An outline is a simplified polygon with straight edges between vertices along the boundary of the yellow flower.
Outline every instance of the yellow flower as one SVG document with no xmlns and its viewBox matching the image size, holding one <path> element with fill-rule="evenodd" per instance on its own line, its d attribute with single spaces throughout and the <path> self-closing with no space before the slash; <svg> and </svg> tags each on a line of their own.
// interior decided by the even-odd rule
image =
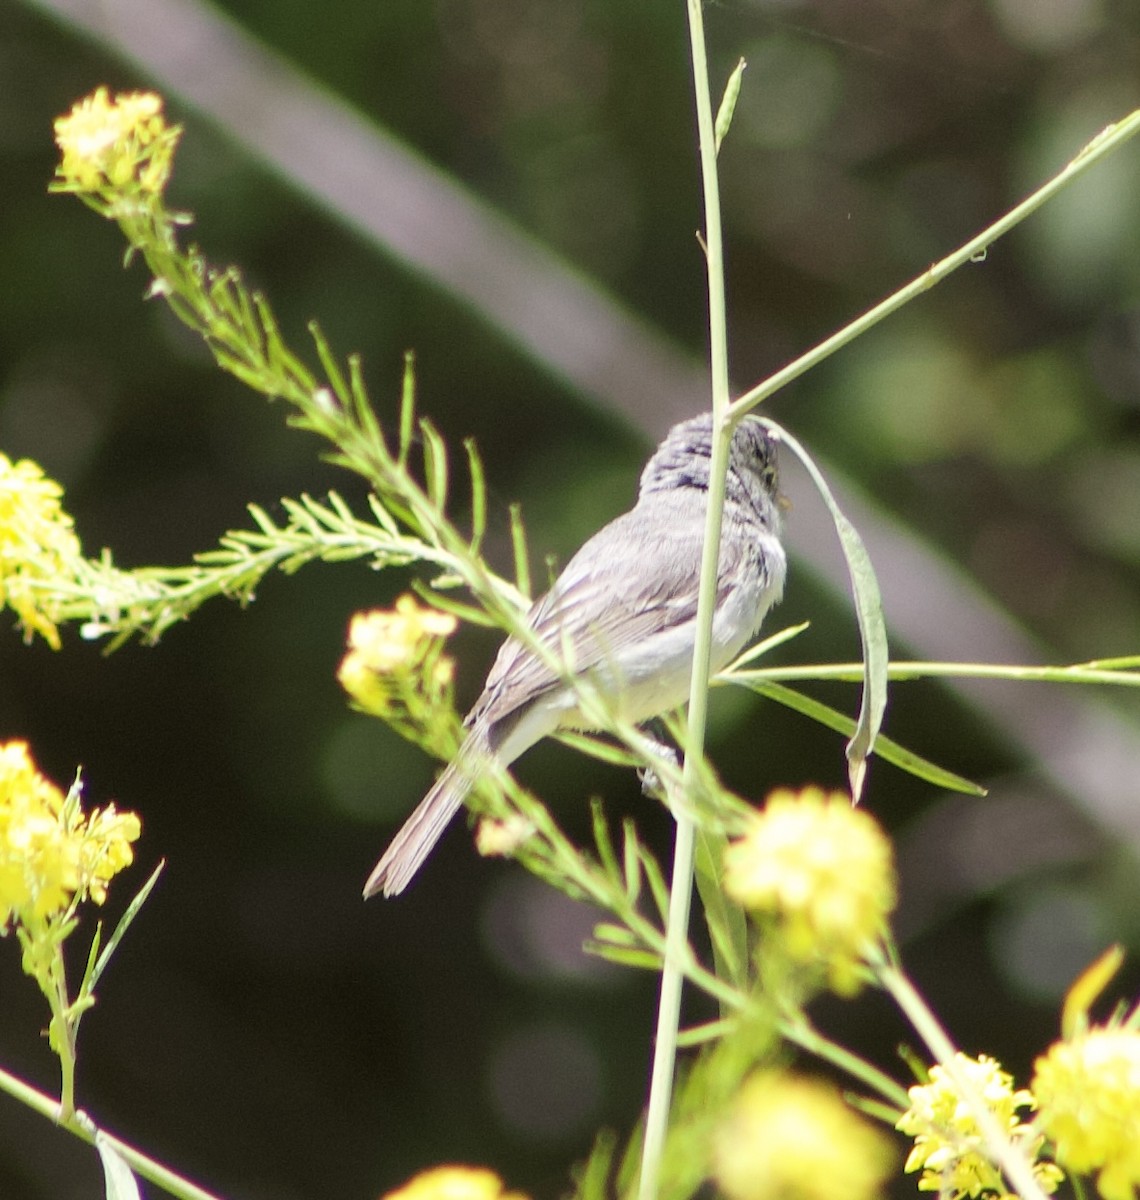
<svg viewBox="0 0 1140 1200">
<path fill-rule="evenodd" d="M 399 598 L 393 611 L 374 610 L 354 615 L 350 626 L 349 641 L 350 651 L 360 655 L 372 670 L 381 672 L 391 670 L 412 661 L 427 639 L 446 637 L 454 632 L 458 621 L 452 615 L 418 605 L 413 596 L 406 594 Z"/>
<path fill-rule="evenodd" d="M 55 650 L 59 648 L 56 603 L 51 599 L 52 585 L 72 577 L 81 552 L 70 518 L 61 508 L 62 489 L 58 483 L 45 477 L 40 466 L 26 459 L 14 463 L 0 452 L 0 605 L 6 604 L 17 614 L 28 641 L 38 632 Z"/>
<path fill-rule="evenodd" d="M 1036 1063 L 1031 1089 L 1039 1107 L 1039 1126 L 1056 1147 L 1057 1160 L 1074 1173 L 1098 1172 L 1097 1187 L 1105 1200 L 1134 1200 L 1136 1187 L 1140 1184 L 1140 1031 L 1122 1026 L 1094 1027 L 1068 1041 L 1057 1042 Z"/>
<path fill-rule="evenodd" d="M 502 820 L 485 817 L 480 819 L 476 829 L 475 840 L 477 852 L 483 857 L 509 857 L 514 855 L 517 851 L 535 832 L 534 824 L 528 819 L 520 814 L 513 814 Z"/>
<path fill-rule="evenodd" d="M 397 1190 L 387 1193 L 383 1200 L 527 1200 L 523 1194 L 505 1191 L 503 1183 L 495 1173 L 487 1169 L 458 1166 L 441 1166 L 421 1172 Z"/>
<path fill-rule="evenodd" d="M 77 787 L 66 798 L 57 786 L 39 774 L 24 742 L 14 741 L 0 744 L 0 932 L 13 920 L 36 926 L 66 910 L 75 898 L 89 898 L 101 905 L 110 879 L 133 860 L 132 844 L 140 835 L 140 821 L 134 813 L 117 813 L 113 804 L 85 815 L 81 810 Z"/>
<path fill-rule="evenodd" d="M 93 194 L 109 190 L 122 191 L 134 187 L 148 193 L 160 193 L 169 177 L 173 152 L 181 130 L 167 125 L 162 114 L 162 98 L 153 93 L 120 93 L 111 101 L 107 87 L 100 87 L 91 95 L 76 103 L 69 114 L 55 121 L 56 140 L 63 155 L 57 170 L 57 189 Z"/>
<path fill-rule="evenodd" d="M 867 1200 L 879 1194 L 892 1165 L 893 1152 L 887 1139 L 845 1104 L 836 1090 L 827 1083 L 768 1070 L 753 1075 L 742 1088 L 728 1116 L 713 1135 L 712 1174 L 721 1191 L 731 1200 Z"/>
<path fill-rule="evenodd" d="M 1010 1196 L 1001 1173 L 986 1154 L 984 1139 L 972 1111 L 941 1064 L 930 1069 L 929 1082 L 909 1088 L 911 1107 L 896 1124 L 896 1128 L 916 1139 L 904 1168 L 908 1173 L 922 1169 L 919 1190 L 938 1192 L 941 1200 L 987 1195 Z M 1033 1172 L 1043 1191 L 1053 1193 L 1063 1176 L 1055 1164 L 1037 1162 L 1043 1139 L 1034 1127 L 1022 1122 L 1017 1110 L 1035 1107 L 1032 1095 L 1024 1089 L 1014 1091 L 1012 1077 L 992 1058 L 982 1055 L 976 1060 L 959 1052 L 955 1057 L 956 1070 L 968 1080 L 1002 1128 L 1034 1164 Z"/>
<path fill-rule="evenodd" d="M 453 679 L 452 661 L 438 654 L 440 641 L 454 632 L 458 621 L 452 615 L 419 605 L 412 595 L 404 595 L 399 598 L 393 611 L 375 610 L 354 615 L 350 624 L 347 652 L 338 671 L 338 679 L 352 698 L 363 708 L 378 715 L 386 715 L 409 683 L 424 675 L 423 685 L 433 693 L 444 693 Z"/>
<path fill-rule="evenodd" d="M 772 930 L 794 962 L 824 966 L 831 987 L 842 994 L 851 994 L 860 987 L 859 964 L 886 931 L 888 917 L 897 899 L 891 844 L 875 821 L 865 812 L 855 809 L 846 794 L 809 787 L 796 794 L 783 788 L 771 794 L 763 811 L 756 815 L 744 836 L 730 845 L 724 856 L 725 888 L 731 897 L 748 909 L 772 919 Z"/>
</svg>

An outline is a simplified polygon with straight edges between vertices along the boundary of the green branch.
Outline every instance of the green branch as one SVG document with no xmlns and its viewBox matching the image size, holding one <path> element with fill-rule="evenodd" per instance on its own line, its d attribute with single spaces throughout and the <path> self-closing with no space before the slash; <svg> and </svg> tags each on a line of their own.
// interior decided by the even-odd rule
<svg viewBox="0 0 1140 1200">
<path fill-rule="evenodd" d="M 1140 131 L 1140 109 L 1109 126 L 1088 143 L 1059 173 L 1014 208 L 955 251 L 930 267 L 907 285 L 741 396 L 731 407 L 732 416 L 741 416 L 937 284 L 966 263 L 983 261 L 991 245 L 1023 221 L 1054 196 L 1107 156 L 1115 152 Z"/>
<path fill-rule="evenodd" d="M 1087 663 L 1068 665 L 1031 665 L 954 662 L 892 661 L 889 666 L 889 679 L 900 682 L 937 678 L 1010 680 L 1028 682 L 1111 685 L 1140 688 L 1140 658 L 1128 657 L 1114 660 L 1094 660 Z M 833 664 L 810 664 L 749 669 L 733 664 L 717 676 L 719 682 L 749 686 L 755 682 L 804 680 L 860 682 L 863 666 L 854 662 Z M 750 656 L 742 656 L 738 664 L 749 660 Z"/>
<path fill-rule="evenodd" d="M 701 0 L 688 0 L 687 6 L 704 204 L 705 230 L 702 243 L 706 260 L 709 314 L 711 388 L 713 431 L 704 539 L 689 697 L 685 769 L 681 795 L 689 794 L 703 753 L 707 716 L 712 635 L 726 476 L 733 426 L 726 418 L 730 404 L 724 271 L 717 152 L 730 122 L 743 66 L 734 71 L 718 122 L 713 121 Z M 697 833 L 693 820 L 674 804 L 676 827 L 666 953 L 662 973 L 648 1106 L 638 1189 L 639 1200 L 656 1200 L 669 1120 L 677 1047 L 682 985 L 681 950 L 687 946 Z M 716 892 L 715 853 L 703 846 L 702 888 Z"/>
<path fill-rule="evenodd" d="M 0 1067 L 0 1089 L 20 1101 L 26 1106 L 90 1145 L 110 1148 L 138 1174 L 181 1200 L 220 1200 L 216 1195 L 205 1190 L 156 1161 L 129 1144 L 100 1130 L 85 1113 L 74 1113 L 65 1119 L 60 1103 Z"/>
</svg>

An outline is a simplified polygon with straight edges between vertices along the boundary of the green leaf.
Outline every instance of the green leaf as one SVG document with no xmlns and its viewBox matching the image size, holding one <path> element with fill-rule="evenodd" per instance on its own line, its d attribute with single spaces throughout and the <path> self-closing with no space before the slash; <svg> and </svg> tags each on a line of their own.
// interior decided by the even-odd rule
<svg viewBox="0 0 1140 1200">
<path fill-rule="evenodd" d="M 729 1017 L 707 1022 L 680 1030 L 677 1037 L 677 1043 L 679 1047 L 688 1048 L 698 1047 L 723 1038 L 739 1028 L 739 1021 L 734 1017 Z"/>
<path fill-rule="evenodd" d="M 426 491 L 433 505 L 442 510 L 446 504 L 448 488 L 448 464 L 446 443 L 432 423 L 425 418 L 420 418 L 420 428 L 423 439 L 423 453 L 426 481 Z"/>
<path fill-rule="evenodd" d="M 106 1135 L 101 1132 L 95 1136 L 95 1145 L 100 1157 L 104 1173 L 106 1200 L 142 1200 L 141 1189 L 130 1168 Z"/>
<path fill-rule="evenodd" d="M 322 367 L 337 399 L 344 408 L 351 402 L 351 393 L 346 380 L 326 338 L 315 321 L 310 321 L 309 330 L 315 344 Z"/>
<path fill-rule="evenodd" d="M 554 735 L 558 741 L 600 761 L 621 767 L 640 767 L 643 759 L 620 743 L 606 741 L 596 736 L 567 729 L 556 731 Z"/>
<path fill-rule="evenodd" d="M 594 926 L 594 941 L 610 945 L 632 947 L 639 945 L 637 936 L 625 926 L 609 922 L 600 922 Z"/>
<path fill-rule="evenodd" d="M 641 874 L 639 848 L 635 830 L 631 824 L 627 824 L 624 829 L 623 848 L 623 874 L 626 897 L 631 905 L 635 906 L 641 891 Z"/>
<path fill-rule="evenodd" d="M 740 906 L 728 902 L 721 880 L 720 865 L 726 838 L 721 834 L 698 828 L 695 859 L 697 885 L 712 943 L 717 976 L 743 988 L 747 983 L 748 941 L 747 920 Z"/>
<path fill-rule="evenodd" d="M 89 979 L 85 980 L 88 990 L 93 990 L 119 943 L 138 914 L 156 884 L 165 864 L 164 859 L 158 865 L 127 907 L 110 938 L 89 973 Z"/>
<path fill-rule="evenodd" d="M 1067 992 L 1063 1005 L 1061 1027 L 1063 1037 L 1068 1041 L 1087 1031 L 1089 1010 L 1119 970 L 1124 960 L 1124 949 L 1118 944 L 1113 944 L 1083 971 Z"/>
<path fill-rule="evenodd" d="M 401 535 L 396 522 L 375 493 L 370 493 L 368 499 L 369 508 L 378 525 L 393 538 Z"/>
<path fill-rule="evenodd" d="M 855 729 L 855 722 L 844 713 L 782 684 L 760 678 L 741 676 L 730 680 L 815 720 L 829 728 L 844 734 L 851 734 Z M 986 789 L 975 783 L 927 760 L 882 734 L 876 739 L 876 751 L 882 759 L 911 774 L 941 788 L 970 795 L 986 795 Z"/>
<path fill-rule="evenodd" d="M 670 891 L 660 867 L 656 859 L 649 849 L 643 846 L 638 847 L 644 873 L 662 921 L 667 921 L 670 904 Z"/>
<path fill-rule="evenodd" d="M 1082 665 L 1090 669 L 1101 670 L 1128 670 L 1140 668 L 1140 654 L 1120 657 L 1094 660 Z"/>
<path fill-rule="evenodd" d="M 617 1143 L 616 1137 L 612 1132 L 604 1130 L 598 1134 L 587 1161 L 572 1168 L 572 1179 L 574 1183 L 574 1200 L 609 1200 L 611 1193 L 609 1185 Z"/>
<path fill-rule="evenodd" d="M 614 946 L 599 942 L 587 940 L 583 948 L 586 952 L 614 963 L 618 965 L 659 972 L 662 964 L 661 956 L 650 951 Z"/>
<path fill-rule="evenodd" d="M 240 359 L 216 346 L 212 347 L 215 360 L 222 369 L 233 376 L 252 390 L 259 393 L 266 393 L 266 376 L 261 368 L 251 368 L 245 365 Z"/>
<path fill-rule="evenodd" d="M 594 839 L 600 862 L 604 870 L 614 879 L 621 879 L 621 873 L 603 807 L 599 800 L 592 800 L 591 805 L 591 814 Z"/>
<path fill-rule="evenodd" d="M 100 920 L 96 925 L 89 950 L 83 976 L 77 995 L 81 997 L 89 993 L 93 974 L 99 955 L 103 930 L 103 925 Z"/>
<path fill-rule="evenodd" d="M 352 412 L 365 436 L 387 456 L 388 448 L 368 396 L 363 374 L 363 366 L 359 354 L 351 354 L 348 359 L 350 375 L 350 385 L 352 404 Z"/>
<path fill-rule="evenodd" d="M 496 623 L 484 610 L 454 598 L 438 588 L 437 581 L 426 583 L 419 579 L 412 579 L 410 587 L 428 604 L 440 610 L 454 615 L 462 622 L 487 628 L 494 627 Z"/>
<path fill-rule="evenodd" d="M 398 465 L 402 470 L 406 465 L 415 429 L 415 362 L 413 353 L 409 350 L 405 355 L 400 408 Z"/>
<path fill-rule="evenodd" d="M 804 621 L 781 630 L 763 639 L 746 649 L 735 661 L 725 668 L 722 674 L 738 670 L 763 657 L 776 647 L 792 639 L 807 630 L 810 626 L 810 622 Z"/>
<path fill-rule="evenodd" d="M 273 520 L 262 507 L 253 503 L 247 504 L 247 510 L 262 533 L 269 537 L 276 537 L 279 531 Z M 228 531 L 226 538 L 243 537 L 244 531 Z M 198 558 L 202 558 L 206 555 L 199 555 Z"/>
<path fill-rule="evenodd" d="M 794 437 L 770 420 L 761 418 L 765 426 L 792 450 L 803 463 L 829 510 L 843 549 L 853 590 L 856 612 L 863 651 L 864 676 L 860 715 L 846 748 L 851 796 L 856 803 L 860 798 L 865 780 L 867 760 L 874 749 L 887 703 L 889 652 L 880 591 L 871 561 L 859 533 L 842 512 L 821 472 L 803 447 Z"/>
<path fill-rule="evenodd" d="M 519 592 L 528 599 L 532 596 L 528 553 L 525 530 L 522 519 L 520 506 L 516 503 L 512 503 L 509 508 L 510 530 L 516 582 Z"/>
<path fill-rule="evenodd" d="M 718 155 L 723 141 L 729 130 L 740 93 L 743 73 L 746 67 L 746 61 L 741 57 L 729 78 L 715 120 L 715 150 Z"/>
<path fill-rule="evenodd" d="M 486 528 L 486 493 L 484 469 L 474 438 L 466 438 L 463 444 L 467 457 L 471 481 L 471 519 L 472 531 L 469 545 L 472 555 L 478 555 Z"/>
</svg>

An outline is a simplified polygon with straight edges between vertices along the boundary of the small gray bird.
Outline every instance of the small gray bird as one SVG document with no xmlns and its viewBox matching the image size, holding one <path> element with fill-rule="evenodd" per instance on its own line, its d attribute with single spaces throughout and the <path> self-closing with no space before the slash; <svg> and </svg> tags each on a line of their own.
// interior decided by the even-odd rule
<svg viewBox="0 0 1140 1200">
<path fill-rule="evenodd" d="M 643 469 L 636 506 L 601 529 L 572 557 L 549 591 L 530 608 L 525 621 L 542 644 L 561 657 L 569 646 L 574 673 L 588 677 L 603 695 L 617 702 L 622 718 L 636 724 L 675 709 L 687 699 L 691 673 L 712 443 L 712 418 L 708 412 L 674 426 Z M 557 728 L 588 728 L 575 693 L 544 661 L 513 637 L 502 644 L 481 695 L 465 719 L 466 738 L 457 756 L 401 828 L 366 882 L 364 896 L 398 894 L 408 885 L 469 791 L 480 760 L 492 754 L 505 766 Z M 781 543 L 776 443 L 758 418 L 745 416 L 733 434 L 728 465 L 711 657 L 712 672 L 726 666 L 756 634 L 767 611 L 782 595 L 787 563 Z"/>
</svg>

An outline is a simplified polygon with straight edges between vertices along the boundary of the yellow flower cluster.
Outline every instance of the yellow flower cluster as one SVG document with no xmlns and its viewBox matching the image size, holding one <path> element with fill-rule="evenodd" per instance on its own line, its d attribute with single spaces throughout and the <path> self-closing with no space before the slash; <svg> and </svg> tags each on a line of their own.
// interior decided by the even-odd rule
<svg viewBox="0 0 1140 1200">
<path fill-rule="evenodd" d="M 871 816 L 853 807 L 849 797 L 841 792 L 824 793 L 819 787 L 809 787 L 797 793 L 784 789 L 772 793 L 743 836 L 728 847 L 723 861 L 726 892 L 744 907 L 772 920 L 765 936 L 778 938 L 781 946 L 794 962 L 823 967 L 831 987 L 842 995 L 853 994 L 861 984 L 860 963 L 886 932 L 888 918 L 896 903 L 897 893 L 890 842 Z"/>
<path fill-rule="evenodd" d="M 56 650 L 60 644 L 52 585 L 72 577 L 81 552 L 70 518 L 61 508 L 62 489 L 58 483 L 45 477 L 40 467 L 29 460 L 14 462 L 0 452 L 0 606 L 7 605 L 17 614 L 28 641 L 38 632 Z"/>
<path fill-rule="evenodd" d="M 905 1172 L 923 1171 L 918 1189 L 938 1192 L 940 1200 L 975 1199 L 982 1196 L 1010 1197 L 1001 1173 L 986 1154 L 985 1143 L 973 1112 L 941 1064 L 931 1067 L 928 1083 L 909 1088 L 911 1106 L 895 1126 L 916 1140 L 905 1166 Z M 1014 1090 L 1012 1077 L 993 1059 L 983 1055 L 975 1060 L 959 1052 L 954 1058 L 956 1070 L 968 1081 L 993 1114 L 998 1124 L 1031 1160 L 1037 1181 L 1044 1192 L 1052 1193 L 1062 1179 L 1062 1172 L 1052 1163 L 1036 1161 L 1044 1139 L 1034 1127 L 1021 1121 L 1018 1110 L 1034 1108 L 1034 1098 L 1026 1089 Z"/>
<path fill-rule="evenodd" d="M 712 1151 L 712 1173 L 722 1193 L 732 1200 L 869 1200 L 879 1194 L 892 1165 L 893 1152 L 887 1139 L 845 1104 L 835 1088 L 821 1081 L 794 1076 L 778 1071 L 761 1071 L 745 1082 L 728 1116 L 715 1133 Z"/>
<path fill-rule="evenodd" d="M 449 731 L 455 723 L 451 692 L 455 663 L 442 653 L 444 640 L 458 625 L 455 616 L 419 605 L 412 595 L 403 595 L 391 611 L 377 610 L 356 614 L 349 625 L 348 650 L 338 670 L 338 680 L 359 708 L 385 720 L 397 731 L 435 752 L 448 756 L 454 748 L 448 744 Z"/>
<path fill-rule="evenodd" d="M 137 189 L 153 195 L 162 192 L 170 173 L 174 151 L 181 130 L 167 125 L 162 113 L 162 98 L 153 93 L 120 93 L 112 100 L 106 87 L 102 87 L 75 104 L 69 114 L 55 120 L 56 140 L 62 154 L 56 177 L 55 189 L 93 195 Z"/>
<path fill-rule="evenodd" d="M 397 1190 L 387 1193 L 383 1200 L 526 1200 L 524 1194 L 506 1191 L 500 1178 L 489 1169 L 458 1166 L 441 1166 L 421 1172 Z"/>
<path fill-rule="evenodd" d="M 1095 1027 L 1052 1046 L 1037 1062 L 1031 1087 L 1039 1108 L 1039 1123 L 1046 1136 L 1055 1144 L 1057 1160 L 1074 1173 L 1098 1172 L 1097 1187 L 1104 1200 L 1134 1200 L 1140 1181 L 1140 1031 L 1126 1026 Z"/>
<path fill-rule="evenodd" d="M 133 860 L 132 844 L 140 835 L 140 819 L 132 812 L 117 813 L 113 804 L 84 815 L 80 807 L 78 787 L 66 796 L 51 782 L 39 774 L 24 742 L 0 743 L 0 932 L 12 921 L 37 926 L 67 909 L 74 899 L 89 898 L 101 905 L 110 879 Z"/>
<path fill-rule="evenodd" d="M 385 674 L 401 670 L 413 665 L 431 639 L 447 637 L 456 630 L 457 620 L 452 615 L 420 606 L 412 595 L 406 594 L 399 598 L 393 611 L 375 610 L 354 615 L 350 626 L 349 639 L 350 652 L 345 661 L 352 660 L 355 668 L 375 674 Z"/>
</svg>

